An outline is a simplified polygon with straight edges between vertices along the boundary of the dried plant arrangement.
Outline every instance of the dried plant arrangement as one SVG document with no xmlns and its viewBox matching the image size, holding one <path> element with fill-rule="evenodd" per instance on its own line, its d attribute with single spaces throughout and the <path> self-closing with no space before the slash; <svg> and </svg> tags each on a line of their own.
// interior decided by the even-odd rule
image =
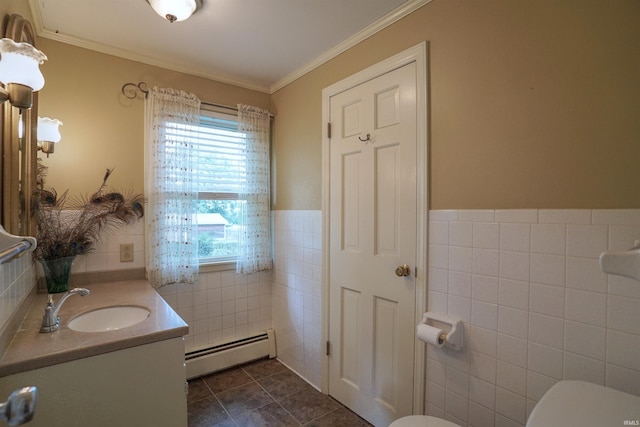
<svg viewBox="0 0 640 427">
<path fill-rule="evenodd" d="M 101 186 L 90 196 L 69 200 L 68 190 L 59 196 L 55 189 L 45 189 L 46 166 L 39 164 L 37 185 L 34 193 L 33 214 L 37 223 L 37 246 L 34 252 L 35 258 L 39 260 L 49 260 L 75 256 L 92 252 L 104 233 L 135 222 L 144 215 L 144 195 L 111 191 L 107 188 L 107 181 L 114 169 L 107 169 Z"/>
</svg>

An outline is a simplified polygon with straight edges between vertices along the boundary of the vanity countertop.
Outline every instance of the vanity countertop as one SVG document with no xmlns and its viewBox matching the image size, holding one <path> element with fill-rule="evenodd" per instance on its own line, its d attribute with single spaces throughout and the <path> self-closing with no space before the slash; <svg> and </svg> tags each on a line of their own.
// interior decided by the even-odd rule
<svg viewBox="0 0 640 427">
<path fill-rule="evenodd" d="M 187 335 L 189 326 L 179 316 L 149 284 L 146 280 L 131 280 L 127 281 L 92 284 L 85 286 L 91 293 L 84 297 L 77 295 L 72 296 L 62 305 L 59 314 L 61 320 L 60 329 L 52 333 L 39 333 L 47 298 L 47 294 L 38 294 L 18 330 L 0 361 L 0 377 L 114 351 Z M 104 307 L 118 305 L 136 305 L 146 307 L 152 311 L 147 319 L 135 325 L 113 331 L 88 333 L 74 331 L 68 327 L 68 322 L 74 317 L 82 313 Z M 62 294 L 53 296 L 56 303 Z"/>
</svg>

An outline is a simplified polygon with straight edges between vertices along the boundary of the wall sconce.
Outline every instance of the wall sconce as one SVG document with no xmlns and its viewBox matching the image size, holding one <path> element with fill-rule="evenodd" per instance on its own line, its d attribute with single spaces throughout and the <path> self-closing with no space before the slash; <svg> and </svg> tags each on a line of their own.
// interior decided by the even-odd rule
<svg viewBox="0 0 640 427">
<path fill-rule="evenodd" d="M 9 100 L 12 105 L 18 108 L 26 109 L 31 108 L 33 100 L 33 93 L 41 89 L 44 85 L 44 78 L 38 67 L 47 59 L 45 54 L 35 48 L 30 43 L 18 42 L 3 37 L 0 41 L 0 82 L 4 84 L 4 88 L 0 88 L 0 103 Z"/>
<path fill-rule="evenodd" d="M 146 0 L 148 2 L 156 12 L 156 13 L 172 23 L 178 21 L 183 21 L 187 19 L 199 9 L 202 8 L 203 0 Z"/>
<path fill-rule="evenodd" d="M 47 158 L 54 152 L 55 144 L 61 140 L 61 135 L 59 131 L 59 126 L 63 124 L 60 120 L 48 118 L 49 117 L 38 117 L 37 133 L 38 143 L 38 149 L 47 155 Z"/>
</svg>

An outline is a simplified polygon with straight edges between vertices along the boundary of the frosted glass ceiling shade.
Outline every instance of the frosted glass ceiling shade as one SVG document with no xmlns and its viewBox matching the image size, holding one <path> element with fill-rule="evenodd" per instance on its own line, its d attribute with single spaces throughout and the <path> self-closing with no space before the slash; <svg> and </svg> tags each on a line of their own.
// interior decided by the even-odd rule
<svg viewBox="0 0 640 427">
<path fill-rule="evenodd" d="M 154 10 L 161 16 L 171 22 L 186 20 L 202 6 L 202 0 L 147 0 Z"/>
<path fill-rule="evenodd" d="M 59 131 L 59 127 L 63 123 L 57 119 L 53 119 L 46 117 L 38 117 L 37 136 L 39 141 L 45 141 L 57 143 L 61 140 L 61 135 Z"/>
<path fill-rule="evenodd" d="M 38 50 L 28 43 L 16 42 L 8 38 L 4 38 L 0 40 L 0 82 L 6 85 L 11 84 L 19 84 L 30 87 L 34 92 L 40 90 L 44 85 L 44 78 L 38 66 L 48 59 L 45 54 Z"/>
</svg>

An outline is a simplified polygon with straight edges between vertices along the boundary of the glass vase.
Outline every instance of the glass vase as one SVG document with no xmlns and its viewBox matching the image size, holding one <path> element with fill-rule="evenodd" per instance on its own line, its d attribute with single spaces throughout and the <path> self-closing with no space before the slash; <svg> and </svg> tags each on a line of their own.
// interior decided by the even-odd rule
<svg viewBox="0 0 640 427">
<path fill-rule="evenodd" d="M 69 282 L 72 263 L 74 262 L 75 256 L 54 259 L 40 260 L 39 261 L 43 267 L 45 280 L 47 285 L 47 289 L 49 294 L 66 292 L 69 288 Z"/>
</svg>

